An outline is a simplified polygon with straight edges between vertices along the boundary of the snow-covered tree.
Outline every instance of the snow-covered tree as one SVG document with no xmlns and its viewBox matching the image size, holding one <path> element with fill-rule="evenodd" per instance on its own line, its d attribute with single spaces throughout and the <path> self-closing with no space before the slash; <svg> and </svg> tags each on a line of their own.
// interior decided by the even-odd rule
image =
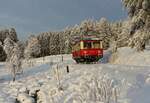
<svg viewBox="0 0 150 103">
<path fill-rule="evenodd" d="M 2 45 L 0 45 L 0 61 L 5 61 L 6 59 L 6 54 L 4 50 L 3 49 Z"/>
<path fill-rule="evenodd" d="M 106 18 L 101 18 L 100 20 L 96 22 L 96 28 L 95 26 L 96 32 L 96 33 L 103 42 L 103 45 L 104 49 L 107 49 L 109 46 L 110 41 L 112 36 L 113 36 L 111 32 L 111 29 L 110 24 L 107 20 Z"/>
<path fill-rule="evenodd" d="M 130 27 L 129 31 L 130 29 L 129 35 L 130 33 L 131 38 L 129 42 L 130 46 L 132 46 L 130 45 L 137 47 L 135 48 L 139 51 L 140 50 L 144 50 L 142 49 L 146 47 L 142 47 L 146 45 L 144 44 L 142 44 L 143 46 L 140 45 L 140 43 L 138 43 L 134 45 L 135 41 L 135 38 L 143 38 L 148 37 L 147 39 L 139 39 L 138 42 L 140 42 L 144 43 L 146 42 L 142 40 L 147 40 L 149 39 L 149 33 L 145 33 L 147 34 L 144 36 L 143 36 L 144 34 L 143 33 L 148 30 L 150 29 L 150 12 L 149 14 L 150 10 L 150 0 L 122 0 L 122 1 L 124 5 L 127 9 L 128 10 L 129 18 L 131 22 L 130 26 L 128 27 Z M 138 45 L 138 46 L 134 46 L 136 45 Z"/>
<path fill-rule="evenodd" d="M 80 25 L 79 24 L 79 29 L 77 26 L 76 28 L 80 31 L 81 35 L 92 35 L 94 32 L 94 28 L 95 24 L 94 20 L 90 19 L 82 21 Z"/>
<path fill-rule="evenodd" d="M 117 21 L 119 22 L 114 22 L 110 24 L 111 28 L 111 35 L 112 33 L 111 37 L 111 41 L 117 41 L 119 37 L 120 33 L 121 35 L 122 29 L 123 21 Z"/>
<path fill-rule="evenodd" d="M 20 49 L 22 59 L 23 57 L 24 59 L 24 56 L 25 44 L 23 41 L 18 41 L 17 43 Z"/>
<path fill-rule="evenodd" d="M 67 54 L 71 52 L 70 45 L 70 36 L 68 31 L 63 32 L 64 35 L 63 36 L 63 41 L 64 43 L 63 42 L 64 46 L 64 53 Z"/>
<path fill-rule="evenodd" d="M 118 33 L 117 37 L 117 41 L 116 39 L 117 43 L 117 48 L 121 47 L 128 46 L 129 38 L 131 38 L 130 31 L 131 21 L 129 20 L 125 20 L 127 21 L 122 21 L 122 25 L 121 29 L 120 27 L 121 31 L 122 32 Z"/>
<path fill-rule="evenodd" d="M 3 30 L 0 30 L 0 41 L 3 46 L 3 43 L 5 39 L 8 35 L 7 33 L 6 35 L 5 29 L 1 29 Z M 6 55 L 5 51 L 4 51 L 2 46 L 0 46 L 0 61 L 5 61 L 6 59 Z M 8 33 L 9 33 L 9 32 L 8 31 Z"/>
<path fill-rule="evenodd" d="M 63 34 L 63 32 L 59 32 L 58 36 L 59 34 L 59 48 L 60 54 L 62 54 L 66 53 L 66 50 L 69 44 L 67 44 L 68 40 L 67 42 L 67 38 L 66 34 Z"/>
<path fill-rule="evenodd" d="M 4 46 L 3 47 L 5 52 L 7 56 L 7 61 L 6 65 L 9 69 L 9 70 L 11 73 L 13 77 L 13 81 L 15 81 L 16 75 L 17 73 L 21 71 L 22 67 L 21 69 L 22 54 L 21 49 L 17 43 L 16 43 L 8 37 L 4 40 Z"/>
<path fill-rule="evenodd" d="M 65 44 L 64 42 L 65 46 L 64 50 L 65 52 L 66 53 L 70 53 L 72 48 L 72 40 L 73 42 L 72 38 L 73 40 L 73 35 L 71 34 L 75 34 L 71 32 L 73 31 L 71 29 L 73 28 L 69 27 L 66 27 L 63 32 Z"/>
<path fill-rule="evenodd" d="M 15 42 L 19 41 L 18 40 L 16 30 L 13 28 L 11 28 L 9 32 L 9 36 L 11 39 L 12 40 Z"/>
<path fill-rule="evenodd" d="M 37 36 L 37 37 L 39 41 L 40 46 L 41 44 L 41 56 L 45 56 L 49 55 L 49 42 L 50 36 L 48 32 L 44 32 L 46 33 L 42 33 Z"/>
<path fill-rule="evenodd" d="M 0 30 L 0 40 L 3 44 L 4 39 L 5 41 L 6 36 L 4 30 Z"/>
<path fill-rule="evenodd" d="M 13 52 L 12 50 L 13 50 L 15 43 L 15 42 L 8 37 L 4 40 L 4 44 L 3 48 L 5 52 L 7 55 L 7 60 L 5 61 L 10 61 L 11 56 Z"/>
<path fill-rule="evenodd" d="M 8 37 L 12 39 L 13 41 L 17 42 L 18 38 L 17 39 L 17 34 L 14 28 L 9 29 L 5 28 L 4 28 L 0 30 L 0 42 L 2 42 L 2 46 L 4 44 L 4 40 Z M 6 59 L 6 54 L 2 47 L 0 47 L 0 61 L 5 61 Z"/>
<path fill-rule="evenodd" d="M 24 54 L 25 58 L 30 59 L 28 58 L 39 57 L 40 56 L 41 50 L 41 46 L 38 39 L 36 39 L 38 38 L 33 35 L 31 35 L 28 40 L 27 42 L 27 46 L 25 47 Z"/>
<path fill-rule="evenodd" d="M 129 46 L 132 48 L 134 48 L 138 51 L 143 51 L 145 48 L 146 43 L 149 41 L 150 37 L 150 31 L 149 30 L 141 29 L 137 31 L 136 32 L 132 38 L 130 38 Z"/>
<path fill-rule="evenodd" d="M 60 50 L 59 47 L 60 49 L 60 45 L 59 42 L 60 44 L 59 36 L 58 32 L 52 32 L 54 33 L 50 33 L 49 47 L 49 54 L 52 55 L 60 54 Z"/>
</svg>

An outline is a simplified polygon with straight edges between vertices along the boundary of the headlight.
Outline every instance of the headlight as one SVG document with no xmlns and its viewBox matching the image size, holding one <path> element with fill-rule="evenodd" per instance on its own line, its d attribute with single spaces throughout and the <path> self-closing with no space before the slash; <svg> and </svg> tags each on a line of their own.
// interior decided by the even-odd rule
<svg viewBox="0 0 150 103">
<path fill-rule="evenodd" d="M 86 52 L 88 51 L 83 51 L 84 54 L 88 53 Z"/>
<path fill-rule="evenodd" d="M 102 51 L 98 50 L 98 54 L 101 54 L 101 52 Z"/>
</svg>

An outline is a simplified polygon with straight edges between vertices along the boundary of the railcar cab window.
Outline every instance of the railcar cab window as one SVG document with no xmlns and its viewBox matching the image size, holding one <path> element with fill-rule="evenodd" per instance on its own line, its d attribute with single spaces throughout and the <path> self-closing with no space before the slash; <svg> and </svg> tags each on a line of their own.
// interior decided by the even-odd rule
<svg viewBox="0 0 150 103">
<path fill-rule="evenodd" d="M 100 42 L 96 41 L 98 42 L 93 42 L 93 48 L 100 48 Z"/>
<path fill-rule="evenodd" d="M 93 47 L 92 46 L 91 42 L 84 42 L 84 47 L 85 49 L 89 49 Z"/>
<path fill-rule="evenodd" d="M 84 42 L 84 49 L 89 49 L 93 48 L 94 49 L 95 48 L 96 49 L 100 48 L 100 42 L 98 41 L 94 41 L 92 42 Z"/>
</svg>

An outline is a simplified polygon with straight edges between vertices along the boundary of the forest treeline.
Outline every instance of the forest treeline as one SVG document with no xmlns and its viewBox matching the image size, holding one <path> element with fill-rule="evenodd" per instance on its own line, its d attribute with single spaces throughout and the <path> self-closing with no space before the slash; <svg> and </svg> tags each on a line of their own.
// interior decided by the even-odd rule
<svg viewBox="0 0 150 103">
<path fill-rule="evenodd" d="M 123 6 L 127 9 L 128 13 L 128 18 L 124 20 L 121 20 L 113 22 L 108 21 L 106 18 L 100 18 L 100 20 L 98 20 L 88 19 L 83 21 L 79 24 L 77 24 L 71 27 L 67 26 L 64 30 L 55 32 L 43 32 L 35 35 L 31 35 L 25 42 L 19 41 L 15 28 L 4 29 L 0 30 L 0 41 L 2 46 L 0 48 L 0 61 L 4 61 L 10 57 L 8 56 L 12 54 L 11 53 L 10 51 L 7 56 L 6 49 L 7 49 L 11 51 L 12 47 L 11 48 L 12 45 L 18 47 L 20 51 L 20 57 L 28 59 L 31 58 L 41 57 L 51 55 L 62 54 L 66 54 L 71 53 L 72 42 L 75 36 L 90 35 L 95 35 L 103 41 L 103 45 L 104 49 L 108 49 L 110 47 L 115 49 L 112 50 L 117 51 L 117 48 L 122 47 L 128 46 L 138 51 L 143 51 L 150 38 L 150 1 L 148 0 L 135 0 L 126 0 L 122 0 Z"/>
</svg>

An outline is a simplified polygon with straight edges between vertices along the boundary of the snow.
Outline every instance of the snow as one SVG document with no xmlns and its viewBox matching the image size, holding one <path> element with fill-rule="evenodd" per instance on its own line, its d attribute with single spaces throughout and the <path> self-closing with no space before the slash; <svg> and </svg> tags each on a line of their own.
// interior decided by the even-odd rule
<svg viewBox="0 0 150 103">
<path fill-rule="evenodd" d="M 23 70 L 24 71 L 23 75 L 18 75 L 15 82 L 11 82 L 11 75 L 5 70 L 4 63 L 0 63 L 0 103 L 15 103 L 15 99 L 22 100 L 24 101 L 20 103 L 33 103 L 31 102 L 39 103 L 37 102 L 46 103 L 107 103 L 109 100 L 109 103 L 125 103 L 149 103 L 150 101 L 149 94 L 150 96 L 150 68 L 149 70 L 150 62 L 149 55 L 150 51 L 146 50 L 143 52 L 138 53 L 133 50 L 129 48 L 120 48 L 117 53 L 117 58 L 113 59 L 113 62 L 109 63 L 108 62 L 111 56 L 111 51 L 106 51 L 103 59 L 97 64 L 76 64 L 72 59 L 71 55 L 66 55 L 68 54 L 63 55 L 63 63 L 62 60 L 62 55 L 44 57 L 44 58 L 33 59 L 28 61 L 24 61 Z M 66 70 L 66 66 L 69 66 L 69 74 Z"/>
<path fill-rule="evenodd" d="M 116 54 L 115 53 L 116 59 L 113 61 L 112 62 L 113 64 L 117 64 L 128 65 L 143 66 L 150 66 L 150 51 L 147 49 L 143 51 L 139 52 L 137 52 L 133 49 L 126 47 L 122 47 L 124 48 L 120 48 Z"/>
</svg>

